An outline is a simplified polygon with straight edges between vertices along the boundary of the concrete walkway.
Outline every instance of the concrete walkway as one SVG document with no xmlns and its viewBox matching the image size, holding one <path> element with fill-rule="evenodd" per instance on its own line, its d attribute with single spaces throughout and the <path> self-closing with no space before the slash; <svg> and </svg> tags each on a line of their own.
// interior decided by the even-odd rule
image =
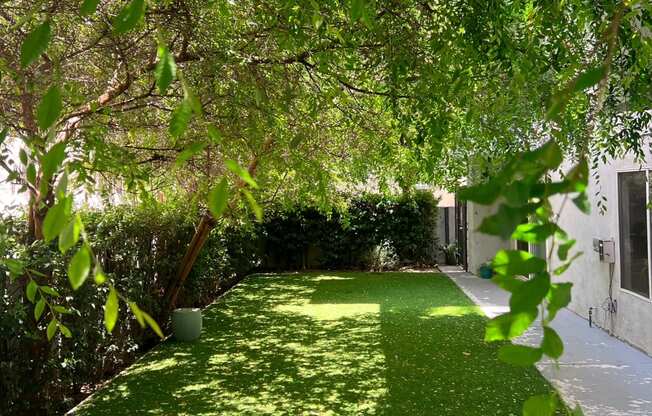
<svg viewBox="0 0 652 416">
<path fill-rule="evenodd" d="M 565 351 L 558 364 L 551 361 L 543 361 L 537 366 L 540 371 L 558 390 L 568 404 L 572 406 L 579 402 L 586 416 L 652 415 L 652 358 L 597 328 L 590 328 L 587 321 L 570 311 L 565 309 L 558 313 L 552 325 L 562 338 L 565 345 Z M 444 266 L 440 269 L 451 278 L 472 300 L 478 304 L 489 317 L 493 317 L 509 310 L 508 306 L 509 294 L 488 280 L 481 279 L 456 267 Z M 542 336 L 539 328 L 531 330 L 520 338 L 518 342 L 537 345 Z"/>
</svg>

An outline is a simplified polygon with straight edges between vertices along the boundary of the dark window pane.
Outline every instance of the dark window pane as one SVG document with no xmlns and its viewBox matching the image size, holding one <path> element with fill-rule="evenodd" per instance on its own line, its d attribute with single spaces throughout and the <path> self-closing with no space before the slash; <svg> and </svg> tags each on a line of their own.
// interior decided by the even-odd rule
<svg viewBox="0 0 652 416">
<path fill-rule="evenodd" d="M 619 174 L 619 200 L 621 279 L 621 287 L 647 297 L 649 296 L 648 254 L 647 229 L 646 186 L 646 172 L 628 172 Z"/>
<path fill-rule="evenodd" d="M 517 250 L 525 251 L 528 252 L 529 250 L 529 245 L 528 243 L 523 241 L 517 240 Z"/>
</svg>

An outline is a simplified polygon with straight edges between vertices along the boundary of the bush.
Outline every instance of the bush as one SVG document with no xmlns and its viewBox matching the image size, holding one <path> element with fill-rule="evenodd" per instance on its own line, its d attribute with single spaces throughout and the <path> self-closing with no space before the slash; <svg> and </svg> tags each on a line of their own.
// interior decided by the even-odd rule
<svg viewBox="0 0 652 416">
<path fill-rule="evenodd" d="M 47 320 L 33 321 L 33 305 L 24 298 L 26 279 L 11 281 L 0 265 L 0 362 L 2 399 L 16 413 L 58 414 L 72 406 L 92 385 L 113 375 L 158 341 L 151 331 L 142 329 L 123 307 L 120 312 L 122 316 L 110 336 L 104 329 L 103 306 L 109 288 L 86 284 L 73 294 L 65 273 L 66 258 L 59 253 L 55 244 L 35 243 L 26 247 L 18 240 L 25 226 L 19 220 L 4 218 L 0 236 L 0 258 L 20 258 L 31 268 L 53 276 L 47 283 L 60 293 L 73 313 L 64 319 L 73 334 L 71 339 L 57 338 L 50 343 L 44 340 Z M 108 276 L 119 290 L 157 318 L 161 318 L 163 294 L 177 271 L 178 264 L 193 233 L 197 213 L 176 207 L 155 204 L 137 207 L 114 207 L 101 212 L 84 212 L 84 224 L 92 239 L 91 243 Z M 203 306 L 214 300 L 217 295 L 258 266 L 261 261 L 248 246 L 254 240 L 252 227 L 230 227 L 213 231 L 176 303 L 180 306 Z"/>
<path fill-rule="evenodd" d="M 350 201 L 347 209 L 343 212 L 333 211 L 324 214 L 313 207 L 297 207 L 288 210 L 267 212 L 260 234 L 262 241 L 264 257 L 263 268 L 270 270 L 291 270 L 311 268 L 342 269 L 354 268 L 379 269 L 395 268 L 401 265 L 432 265 L 436 263 L 437 247 L 436 231 L 437 219 L 437 202 L 430 193 L 418 192 L 396 198 L 377 195 L 367 195 Z"/>
</svg>

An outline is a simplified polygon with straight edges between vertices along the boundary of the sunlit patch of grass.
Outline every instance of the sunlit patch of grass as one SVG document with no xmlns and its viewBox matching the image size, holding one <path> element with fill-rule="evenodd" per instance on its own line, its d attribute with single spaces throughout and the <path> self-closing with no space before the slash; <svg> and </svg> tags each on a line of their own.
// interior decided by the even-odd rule
<svg viewBox="0 0 652 416">
<path fill-rule="evenodd" d="M 439 316 L 450 316 L 457 317 L 470 314 L 482 314 L 481 310 L 475 306 L 442 306 L 438 307 L 430 308 L 425 315 L 434 317 Z"/>
<path fill-rule="evenodd" d="M 204 331 L 200 340 L 192 343 L 165 342 L 99 392 L 75 413 L 81 415 L 404 415 L 518 415 L 525 399 L 531 395 L 550 391 L 550 387 L 535 369 L 513 367 L 496 360 L 498 345 L 483 342 L 485 319 L 479 310 L 449 279 L 435 273 L 309 273 L 272 276 L 251 276 L 205 311 Z"/>
</svg>

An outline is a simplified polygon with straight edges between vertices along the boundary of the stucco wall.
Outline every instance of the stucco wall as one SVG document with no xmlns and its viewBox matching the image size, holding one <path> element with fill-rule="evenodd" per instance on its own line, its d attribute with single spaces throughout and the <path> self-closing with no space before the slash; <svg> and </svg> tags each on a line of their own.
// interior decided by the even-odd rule
<svg viewBox="0 0 652 416">
<path fill-rule="evenodd" d="M 632 158 L 612 161 L 606 165 L 599 165 L 598 169 L 600 184 L 592 177 L 589 186 L 588 195 L 592 203 L 592 211 L 590 215 L 583 214 L 573 204 L 567 203 L 560 217 L 560 224 L 577 242 L 574 249 L 584 253 L 563 276 L 554 279 L 558 281 L 573 281 L 572 301 L 568 308 L 587 319 L 590 306 L 594 309 L 593 317 L 601 327 L 613 331 L 614 335 L 625 340 L 652 355 L 652 301 L 625 291 L 620 288 L 620 272 L 618 206 L 618 172 L 637 170 L 652 167 L 650 155 L 648 155 L 644 164 L 635 163 Z M 608 295 L 610 265 L 600 262 L 598 254 L 593 251 L 592 242 L 593 238 L 612 239 L 616 242 L 616 259 L 613 268 L 613 296 L 619 308 L 613 317 L 604 311 L 602 306 Z M 607 198 L 606 204 L 607 210 L 603 216 L 596 207 L 597 200 L 603 196 Z M 554 202 L 555 210 L 561 205 L 561 198 L 557 198 Z M 553 262 L 552 267 L 559 265 Z"/>
<path fill-rule="evenodd" d="M 467 213 L 468 235 L 467 241 L 468 259 L 468 270 L 476 274 L 481 264 L 492 260 L 498 250 L 511 248 L 511 241 L 504 241 L 497 237 L 486 235 L 476 231 L 485 217 L 496 212 L 497 206 L 485 206 L 469 202 L 467 205 Z"/>
</svg>

